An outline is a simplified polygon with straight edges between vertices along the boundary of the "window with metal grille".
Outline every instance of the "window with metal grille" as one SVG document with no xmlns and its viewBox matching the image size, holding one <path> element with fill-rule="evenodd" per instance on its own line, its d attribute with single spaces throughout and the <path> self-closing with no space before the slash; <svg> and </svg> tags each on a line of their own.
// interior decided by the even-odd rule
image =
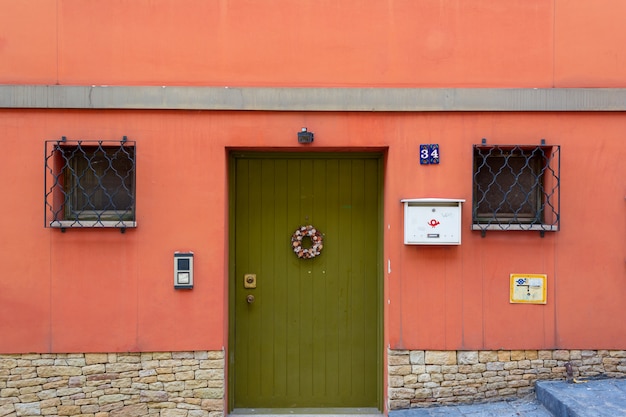
<svg viewBox="0 0 626 417">
<path fill-rule="evenodd" d="M 129 141 L 125 138 L 120 141 L 89 141 L 85 140 L 69 141 L 65 138 L 54 141 L 46 141 L 45 176 L 45 226 L 62 228 L 87 227 L 115 227 L 120 228 L 135 227 L 135 175 L 136 171 L 135 142 Z"/>
<path fill-rule="evenodd" d="M 489 145 L 474 145 L 473 160 L 473 230 L 481 230 L 483 233 L 488 230 L 537 230 L 541 232 L 558 230 L 560 222 L 560 146 L 555 146 Z"/>
</svg>

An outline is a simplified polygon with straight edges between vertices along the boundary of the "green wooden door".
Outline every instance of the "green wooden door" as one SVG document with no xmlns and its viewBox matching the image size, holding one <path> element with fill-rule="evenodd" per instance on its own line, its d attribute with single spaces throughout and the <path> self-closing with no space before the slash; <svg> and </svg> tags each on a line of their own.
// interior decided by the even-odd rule
<svg viewBox="0 0 626 417">
<path fill-rule="evenodd" d="M 231 408 L 294 408 L 381 407 L 381 284 L 379 279 L 380 215 L 380 159 L 378 155 L 330 155 L 308 156 L 288 154 L 258 155 L 233 156 L 231 176 L 233 215 L 231 253 L 231 315 Z M 291 236 L 298 226 L 314 225 L 323 235 L 323 248 L 320 255 L 312 259 L 299 259 L 292 249 Z M 256 288 L 245 288 L 245 274 L 256 274 Z"/>
</svg>

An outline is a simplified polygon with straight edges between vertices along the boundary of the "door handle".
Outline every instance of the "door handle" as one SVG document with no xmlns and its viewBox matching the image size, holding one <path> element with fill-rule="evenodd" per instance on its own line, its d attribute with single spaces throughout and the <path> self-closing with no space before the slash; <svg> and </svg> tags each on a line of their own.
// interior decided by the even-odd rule
<svg viewBox="0 0 626 417">
<path fill-rule="evenodd" d="M 247 303 L 252 304 L 255 300 L 255 299 L 254 295 L 250 295 L 252 294 L 248 295 L 247 295 L 246 299 Z"/>
</svg>

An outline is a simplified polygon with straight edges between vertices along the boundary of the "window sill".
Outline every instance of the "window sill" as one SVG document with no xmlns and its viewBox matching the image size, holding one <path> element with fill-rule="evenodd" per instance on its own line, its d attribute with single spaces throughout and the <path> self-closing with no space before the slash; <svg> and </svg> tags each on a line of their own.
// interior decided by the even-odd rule
<svg viewBox="0 0 626 417">
<path fill-rule="evenodd" d="M 532 231 L 551 232 L 555 232 L 559 230 L 559 227 L 555 225 L 543 224 L 530 224 L 526 225 L 520 224 L 508 224 L 504 223 L 502 224 L 472 224 L 472 230 L 477 231 Z"/>
<path fill-rule="evenodd" d="M 58 221 L 59 220 L 50 222 L 50 228 L 62 228 L 60 229 L 68 228 L 136 228 L 137 226 L 136 221 L 121 221 L 115 220 L 111 221 L 97 220 L 68 220 Z"/>
</svg>

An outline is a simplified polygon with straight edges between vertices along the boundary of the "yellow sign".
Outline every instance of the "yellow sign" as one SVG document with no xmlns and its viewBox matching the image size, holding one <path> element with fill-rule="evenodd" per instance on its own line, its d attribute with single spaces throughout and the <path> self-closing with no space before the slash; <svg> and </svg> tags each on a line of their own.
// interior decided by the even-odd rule
<svg viewBox="0 0 626 417">
<path fill-rule="evenodd" d="M 546 304 L 547 288 L 547 274 L 510 274 L 510 303 Z"/>
</svg>

